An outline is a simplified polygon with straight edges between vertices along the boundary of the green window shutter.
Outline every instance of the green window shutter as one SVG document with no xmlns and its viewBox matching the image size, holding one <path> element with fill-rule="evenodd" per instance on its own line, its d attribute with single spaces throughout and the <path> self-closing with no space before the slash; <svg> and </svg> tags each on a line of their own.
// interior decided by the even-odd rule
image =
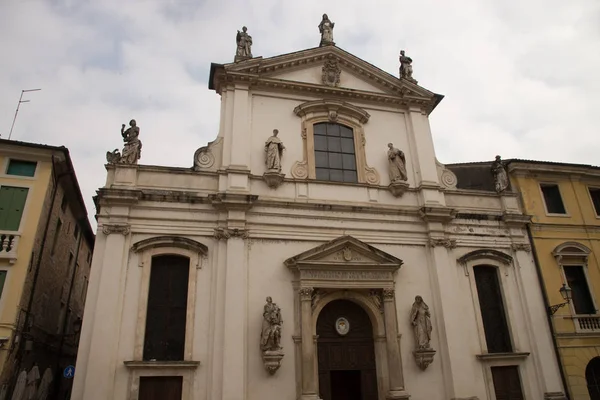
<svg viewBox="0 0 600 400">
<path fill-rule="evenodd" d="M 34 177 L 37 164 L 38 163 L 29 161 L 15 160 L 11 159 L 9 162 L 8 168 L 6 173 L 9 175 L 25 176 L 30 177 Z"/>
<path fill-rule="evenodd" d="M 0 230 L 6 230 L 15 231 L 19 230 L 20 223 L 28 192 L 27 188 L 5 186 L 1 186 L 0 189 Z"/>
<path fill-rule="evenodd" d="M 7 272 L 8 271 L 0 271 L 0 298 L 1 298 L 3 290 L 4 285 L 5 283 Z"/>
</svg>

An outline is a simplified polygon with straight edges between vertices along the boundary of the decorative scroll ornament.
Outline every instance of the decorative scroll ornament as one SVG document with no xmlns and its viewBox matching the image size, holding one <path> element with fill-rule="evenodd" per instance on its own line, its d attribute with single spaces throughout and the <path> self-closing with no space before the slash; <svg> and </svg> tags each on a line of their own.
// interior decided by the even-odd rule
<svg viewBox="0 0 600 400">
<path fill-rule="evenodd" d="M 455 239 L 435 238 L 430 238 L 429 243 L 430 247 L 442 246 L 448 249 L 453 249 L 457 247 L 456 241 Z"/>
<path fill-rule="evenodd" d="M 237 238 L 247 239 L 249 236 L 248 230 L 235 228 L 214 228 L 214 235 L 215 239 L 219 240 L 223 239 L 225 240 L 229 239 L 233 237 L 239 237 Z"/>
<path fill-rule="evenodd" d="M 513 243 L 512 246 L 511 246 L 514 251 L 524 251 L 528 253 L 530 253 L 532 250 L 531 245 L 530 245 L 526 243 Z"/>
<path fill-rule="evenodd" d="M 322 83 L 328 86 L 335 87 L 339 85 L 340 81 L 341 69 L 336 58 L 328 58 L 325 62 L 324 66 L 322 68 Z"/>
<path fill-rule="evenodd" d="M 214 155 L 210 151 L 209 146 L 205 146 L 196 150 L 194 157 L 194 170 L 198 171 L 198 170 L 210 168 L 214 165 L 215 159 Z"/>
<path fill-rule="evenodd" d="M 129 234 L 130 232 L 130 226 L 127 224 L 104 224 L 102 227 L 102 232 L 107 236 L 113 233 L 119 233 L 125 236 Z"/>
<path fill-rule="evenodd" d="M 267 297 L 263 312 L 263 321 L 262 325 L 260 346 L 262 353 L 263 362 L 268 372 L 272 375 L 278 370 L 281 365 L 281 361 L 284 355 L 281 345 L 281 333 L 283 321 L 281 314 L 281 310 L 277 304 L 273 302 L 271 297 Z"/>
<path fill-rule="evenodd" d="M 291 174 L 293 178 L 300 179 L 307 179 L 308 177 L 308 165 L 307 161 L 296 161 L 293 166 L 291 170 Z"/>
</svg>

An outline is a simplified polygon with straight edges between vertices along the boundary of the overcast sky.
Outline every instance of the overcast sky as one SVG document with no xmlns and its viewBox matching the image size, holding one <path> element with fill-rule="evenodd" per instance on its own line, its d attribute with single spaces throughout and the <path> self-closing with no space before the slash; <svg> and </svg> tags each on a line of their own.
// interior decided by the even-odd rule
<svg viewBox="0 0 600 400">
<path fill-rule="evenodd" d="M 120 126 L 134 117 L 139 123 L 143 145 L 142 164 L 191 167 L 194 150 L 217 137 L 220 97 L 207 86 L 210 62 L 225 63 L 233 61 L 236 31 L 245 24 L 253 38 L 253 55 L 268 57 L 318 46 L 320 37 L 317 26 L 324 11 L 335 24 L 334 38 L 338 46 L 394 75 L 398 73 L 398 52 L 403 48 L 413 58 L 414 76 L 423 87 L 446 96 L 430 117 L 438 159 L 444 163 L 490 160 L 497 154 L 504 156 L 600 165 L 600 0 L 445 0 L 335 1 L 313 0 L 294 1 L 170 0 L 0 0 L 0 135 L 7 139 L 21 89 L 43 88 L 24 97 L 32 102 L 22 105 L 11 139 L 69 147 L 92 221 L 94 212 L 91 196 L 105 183 L 105 151 L 121 147 Z"/>
</svg>

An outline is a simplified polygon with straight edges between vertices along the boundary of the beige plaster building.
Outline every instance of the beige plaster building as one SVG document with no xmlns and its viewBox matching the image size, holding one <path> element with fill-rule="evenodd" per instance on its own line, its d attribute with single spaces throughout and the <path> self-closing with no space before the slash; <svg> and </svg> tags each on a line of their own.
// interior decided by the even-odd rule
<svg viewBox="0 0 600 400">
<path fill-rule="evenodd" d="M 160 400 L 357 399 L 564 399 L 564 392 L 525 226 L 528 219 L 522 214 L 516 193 L 456 189 L 456 176 L 436 160 L 428 117 L 443 97 L 417 85 L 405 57 L 401 80 L 333 45 L 332 25 L 323 19 L 321 47 L 264 59 L 250 56 L 246 30 L 240 34 L 236 63 L 211 65 L 209 87 L 221 96 L 220 127 L 216 139 L 194 153 L 192 169 L 130 163 L 119 154 L 109 154 L 106 185 L 98 191 L 98 231 L 72 400 Z M 139 133 L 134 124 L 124 134 L 128 158 Z"/>
</svg>

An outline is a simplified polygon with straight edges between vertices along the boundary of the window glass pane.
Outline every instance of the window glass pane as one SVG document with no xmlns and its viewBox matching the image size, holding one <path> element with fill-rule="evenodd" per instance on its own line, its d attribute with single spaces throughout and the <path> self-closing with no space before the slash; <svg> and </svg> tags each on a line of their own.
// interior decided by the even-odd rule
<svg viewBox="0 0 600 400">
<path fill-rule="evenodd" d="M 600 215 L 600 189 L 596 188 L 591 188 L 589 189 L 592 200 L 596 214 L 596 215 Z"/>
<path fill-rule="evenodd" d="M 357 182 L 357 173 L 354 171 L 343 170 L 344 176 L 344 182 Z"/>
<path fill-rule="evenodd" d="M 354 139 L 342 138 L 341 141 L 341 151 L 345 153 L 354 154 Z"/>
<path fill-rule="evenodd" d="M 353 138 L 353 133 L 352 129 L 349 128 L 344 126 L 340 126 L 340 130 L 341 134 L 342 137 Z"/>
<path fill-rule="evenodd" d="M 314 124 L 314 135 L 326 135 L 326 128 L 327 124 L 325 123 Z"/>
<path fill-rule="evenodd" d="M 582 266 L 563 266 L 568 285 L 572 290 L 572 297 L 573 305 L 577 314 L 595 314 L 596 312 L 592 301 L 584 271 Z"/>
<path fill-rule="evenodd" d="M 13 175 L 33 177 L 35 174 L 37 163 L 29 161 L 14 160 L 10 159 L 6 174 Z"/>
<path fill-rule="evenodd" d="M 340 126 L 336 124 L 328 124 L 327 127 L 327 135 L 330 136 L 340 136 Z"/>
<path fill-rule="evenodd" d="M 352 154 L 343 154 L 342 156 L 343 164 L 342 162 L 343 169 L 348 170 L 356 170 L 355 156 Z"/>
<path fill-rule="evenodd" d="M 329 168 L 342 169 L 342 155 L 339 153 L 328 153 L 329 163 Z"/>
<path fill-rule="evenodd" d="M 13 187 L 7 186 L 0 186 L 0 230 L 18 231 L 20 224 L 28 192 L 28 188 Z"/>
<path fill-rule="evenodd" d="M 329 164 L 328 159 L 328 153 L 326 152 L 319 151 L 315 151 L 315 163 L 316 168 L 328 168 Z"/>
<path fill-rule="evenodd" d="M 321 180 L 329 180 L 329 170 L 325 168 L 316 168 L 316 179 Z"/>
<path fill-rule="evenodd" d="M 334 137 L 327 137 L 328 143 L 328 151 L 333 152 L 341 152 L 341 145 L 340 138 Z"/>
<path fill-rule="evenodd" d="M 563 203 L 558 185 L 541 185 L 542 191 L 546 205 L 547 211 L 549 213 L 562 214 L 566 214 L 565 208 Z"/>
<path fill-rule="evenodd" d="M 327 137 L 325 136 L 314 136 L 315 150 L 320 151 L 327 151 Z"/>
<path fill-rule="evenodd" d="M 342 182 L 344 181 L 343 171 L 341 170 L 331 169 L 330 172 L 330 179 L 331 181 Z"/>
</svg>

